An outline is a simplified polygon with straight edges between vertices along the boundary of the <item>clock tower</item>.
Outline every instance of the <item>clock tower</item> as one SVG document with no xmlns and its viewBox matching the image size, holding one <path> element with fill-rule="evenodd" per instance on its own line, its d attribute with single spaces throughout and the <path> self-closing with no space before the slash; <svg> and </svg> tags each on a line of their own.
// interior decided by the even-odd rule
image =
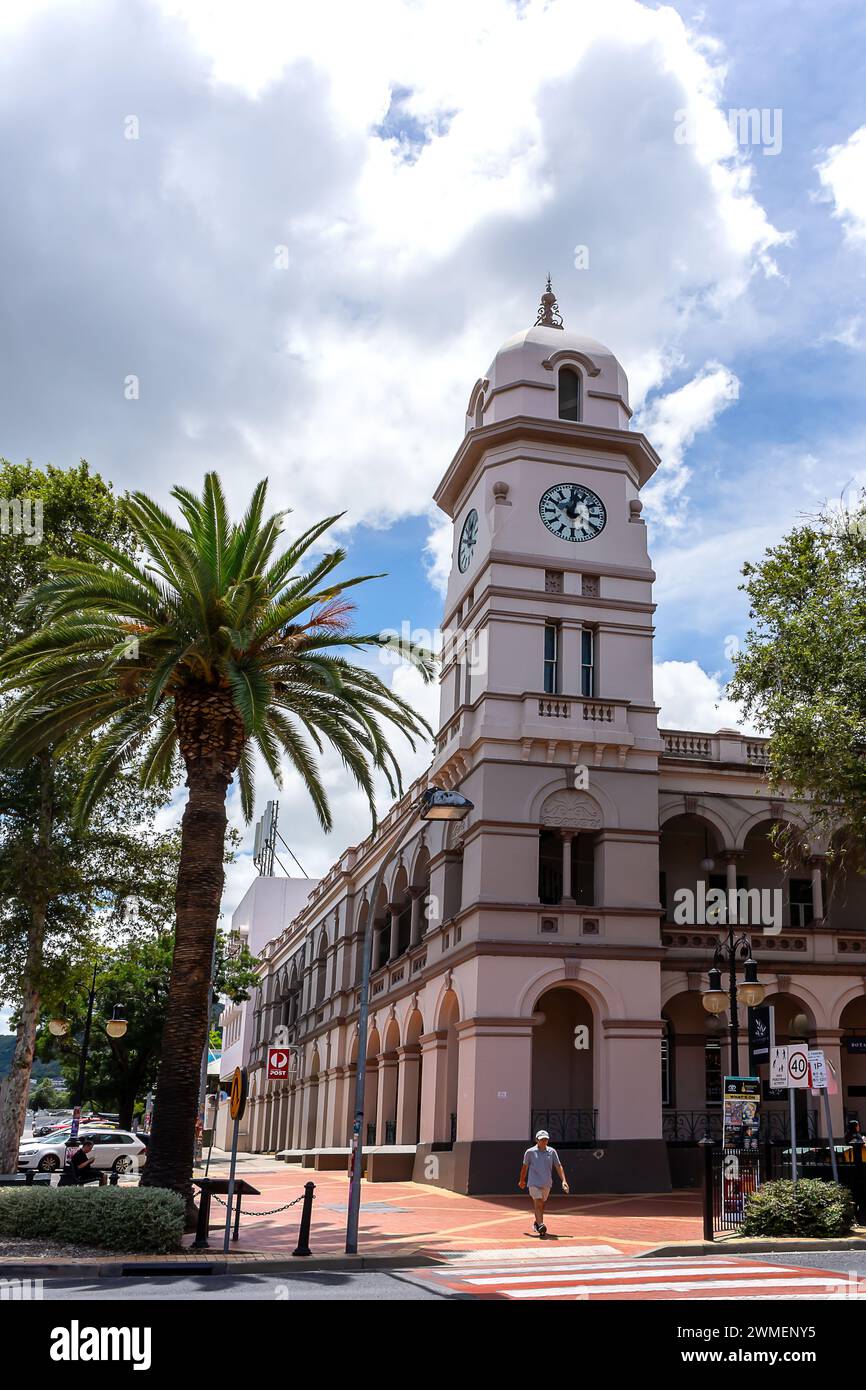
<svg viewBox="0 0 866 1390">
<path fill-rule="evenodd" d="M 549 280 L 534 326 L 505 341 L 469 396 L 463 439 L 434 496 L 454 523 L 452 565 L 445 604 L 439 727 L 431 781 L 464 791 L 476 808 L 431 862 L 431 891 L 452 945 L 473 943 L 476 965 L 469 997 L 461 1001 L 459 1139 L 466 1138 L 467 1190 L 496 1190 L 500 1162 L 513 1163 L 513 1141 L 526 1138 L 526 1112 L 541 1129 L 548 1114 L 571 1115 L 578 1139 L 596 1142 L 606 1154 L 593 1171 L 600 1191 L 633 1190 L 637 1163 L 648 1191 L 670 1183 L 661 1133 L 658 757 L 661 750 L 652 686 L 653 582 L 639 492 L 660 462 L 648 439 L 631 429 L 627 378 L 615 355 L 600 342 L 566 331 Z M 492 1086 L 505 1067 L 511 1081 Z"/>
</svg>

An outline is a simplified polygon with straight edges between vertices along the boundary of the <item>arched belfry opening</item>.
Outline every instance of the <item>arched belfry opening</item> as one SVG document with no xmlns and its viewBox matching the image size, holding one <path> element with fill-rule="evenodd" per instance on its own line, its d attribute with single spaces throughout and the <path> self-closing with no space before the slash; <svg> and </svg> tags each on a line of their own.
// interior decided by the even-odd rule
<svg viewBox="0 0 866 1390">
<path fill-rule="evenodd" d="M 561 420 L 580 421 L 580 407 L 581 383 L 579 374 L 572 366 L 562 366 L 558 375 L 558 415 Z"/>
</svg>

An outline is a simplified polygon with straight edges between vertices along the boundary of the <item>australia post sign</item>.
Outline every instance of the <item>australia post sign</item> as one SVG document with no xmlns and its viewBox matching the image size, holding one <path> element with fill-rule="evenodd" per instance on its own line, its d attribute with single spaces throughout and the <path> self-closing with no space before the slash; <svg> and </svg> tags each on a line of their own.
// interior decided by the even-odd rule
<svg viewBox="0 0 866 1390">
<path fill-rule="evenodd" d="M 289 1071 L 290 1052 L 286 1048 L 273 1047 L 268 1049 L 267 1079 L 288 1079 Z"/>
</svg>

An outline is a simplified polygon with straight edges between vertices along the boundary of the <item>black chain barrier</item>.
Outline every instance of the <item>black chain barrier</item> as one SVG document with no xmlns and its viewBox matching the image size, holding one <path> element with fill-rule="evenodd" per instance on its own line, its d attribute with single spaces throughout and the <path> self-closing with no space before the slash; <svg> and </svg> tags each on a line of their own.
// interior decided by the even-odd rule
<svg viewBox="0 0 866 1390">
<path fill-rule="evenodd" d="M 288 1209 L 297 1204 L 304 1201 L 305 1195 L 303 1192 L 299 1197 L 288 1203 L 278 1207 L 264 1211 L 257 1212 L 253 1212 L 246 1210 L 241 1211 L 240 1218 L 243 1219 L 249 1216 L 259 1217 L 263 1217 L 281 1212 Z M 225 1209 L 227 1207 L 227 1203 L 214 1193 L 211 1198 Z"/>
</svg>

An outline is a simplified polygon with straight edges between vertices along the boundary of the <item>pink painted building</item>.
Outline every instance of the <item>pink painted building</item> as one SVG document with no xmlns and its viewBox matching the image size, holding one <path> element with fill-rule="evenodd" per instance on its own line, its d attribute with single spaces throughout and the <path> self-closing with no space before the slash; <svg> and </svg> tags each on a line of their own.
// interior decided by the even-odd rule
<svg viewBox="0 0 866 1390">
<path fill-rule="evenodd" d="M 726 1027 L 701 1005 L 719 927 L 675 919 L 675 893 L 698 885 L 780 889 L 781 918 L 768 934 L 755 927 L 751 945 L 776 1018 L 777 1042 L 805 1035 L 824 1048 L 839 1077 L 833 1130 L 855 1112 L 866 1122 L 866 884 L 827 875 L 822 843 L 804 843 L 802 867 L 783 875 L 767 840 L 774 822 L 802 820 L 797 808 L 768 794 L 763 742 L 731 730 L 708 733 L 658 730 L 652 683 L 653 577 L 639 493 L 660 463 L 650 441 L 631 429 L 626 374 L 608 347 L 562 329 L 552 294 L 544 296 L 537 325 L 507 340 L 470 393 L 463 437 L 436 491 L 436 503 L 453 522 L 453 560 L 445 605 L 439 729 L 431 768 L 367 840 L 348 849 L 265 950 L 261 989 L 253 1003 L 251 1147 L 344 1167 L 352 1125 L 362 933 L 370 888 L 382 855 L 400 849 L 377 905 L 365 1113 L 369 1176 L 407 1176 L 468 1192 L 513 1189 L 523 1147 L 538 1127 L 549 1129 L 577 1191 L 659 1190 L 692 1179 L 695 1141 L 718 1127 L 721 1077 L 729 1068 Z M 475 805 L 467 820 L 456 825 L 427 824 L 403 813 L 425 785 L 459 788 Z M 299 1050 L 291 1080 L 268 1083 L 262 1065 L 267 1041 L 282 1023 Z M 764 1110 L 782 1135 L 784 1103 L 770 1096 Z M 819 1126 L 816 1101 L 805 1098 L 802 1125 Z"/>
</svg>

